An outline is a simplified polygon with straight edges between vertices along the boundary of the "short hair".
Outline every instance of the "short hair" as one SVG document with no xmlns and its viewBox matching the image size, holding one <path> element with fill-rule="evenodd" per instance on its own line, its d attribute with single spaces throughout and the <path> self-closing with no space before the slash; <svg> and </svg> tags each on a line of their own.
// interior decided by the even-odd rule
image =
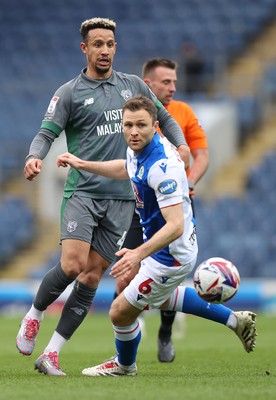
<svg viewBox="0 0 276 400">
<path fill-rule="evenodd" d="M 145 78 L 153 71 L 158 67 L 163 67 L 168 68 L 174 70 L 176 70 L 178 66 L 177 62 L 175 61 L 164 58 L 154 58 L 147 61 L 143 64 L 142 71 L 142 78 Z"/>
<path fill-rule="evenodd" d="M 151 117 L 153 123 L 158 120 L 157 119 L 157 109 L 153 101 L 145 96 L 141 95 L 137 95 L 132 98 L 128 100 L 127 100 L 122 109 L 123 116 L 126 110 L 128 110 L 132 112 L 143 110 L 147 111 Z"/>
<path fill-rule="evenodd" d="M 87 39 L 87 35 L 90 30 L 99 28 L 111 30 L 113 32 L 115 32 L 116 26 L 116 22 L 110 19 L 106 18 L 94 17 L 96 18 L 88 19 L 84 21 L 83 21 L 80 28 L 80 32 L 82 36 L 84 43 Z"/>
</svg>

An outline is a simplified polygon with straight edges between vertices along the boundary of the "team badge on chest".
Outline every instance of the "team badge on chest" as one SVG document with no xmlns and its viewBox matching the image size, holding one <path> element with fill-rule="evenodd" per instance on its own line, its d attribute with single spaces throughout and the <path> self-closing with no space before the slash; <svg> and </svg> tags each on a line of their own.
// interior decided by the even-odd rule
<svg viewBox="0 0 276 400">
<path fill-rule="evenodd" d="M 139 179 L 143 179 L 142 178 L 144 174 L 144 166 L 140 166 L 142 167 L 140 168 L 138 173 L 137 176 Z"/>
<path fill-rule="evenodd" d="M 131 92 L 128 88 L 128 90 L 123 90 L 121 91 L 121 95 L 124 99 L 126 101 L 133 97 Z"/>
</svg>

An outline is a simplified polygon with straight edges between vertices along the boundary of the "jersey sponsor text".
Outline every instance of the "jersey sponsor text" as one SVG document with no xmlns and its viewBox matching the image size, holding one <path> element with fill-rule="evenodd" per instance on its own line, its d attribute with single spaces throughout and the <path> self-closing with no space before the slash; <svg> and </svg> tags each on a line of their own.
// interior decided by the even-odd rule
<svg viewBox="0 0 276 400">
<path fill-rule="evenodd" d="M 97 135 L 100 136 L 111 135 L 122 132 L 122 126 L 121 122 L 113 124 L 107 124 L 99 126 L 97 126 Z"/>
<path fill-rule="evenodd" d="M 176 181 L 172 179 L 168 180 L 167 180 L 160 183 L 158 187 L 158 191 L 162 194 L 170 194 L 176 191 L 177 185 Z"/>
</svg>

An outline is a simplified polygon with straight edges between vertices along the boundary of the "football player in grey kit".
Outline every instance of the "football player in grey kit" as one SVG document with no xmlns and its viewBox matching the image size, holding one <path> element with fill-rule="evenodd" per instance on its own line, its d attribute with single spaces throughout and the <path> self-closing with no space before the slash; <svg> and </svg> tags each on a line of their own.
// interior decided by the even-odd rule
<svg viewBox="0 0 276 400">
<path fill-rule="evenodd" d="M 57 165 L 63 167 L 69 165 L 77 169 L 118 179 L 130 178 L 136 199 L 136 210 L 139 214 L 145 242 L 134 249 L 123 248 L 115 254 L 120 258 L 111 268 L 110 275 L 116 278 L 124 279 L 133 270 L 137 273 L 120 295 L 112 303 L 109 314 L 113 325 L 117 355 L 101 364 L 83 369 L 82 374 L 88 376 L 133 376 L 137 374 L 136 358 L 141 336 L 138 318 L 141 312 L 150 309 L 161 309 L 182 312 L 205 318 L 224 325 L 233 330 L 242 342 L 244 348 L 248 353 L 254 350 L 256 342 L 255 314 L 249 311 L 235 312 L 221 304 L 212 304 L 202 300 L 195 290 L 181 285 L 184 280 L 190 273 L 195 265 L 198 252 L 194 218 L 189 197 L 188 182 L 182 161 L 167 139 L 159 135 L 156 131 L 158 124 L 155 105 L 150 99 L 140 95 L 132 98 L 126 102 L 123 108 L 123 128 L 125 139 L 129 146 L 125 159 L 102 162 L 87 162 L 69 153 L 61 154 L 57 160 Z"/>
<path fill-rule="evenodd" d="M 60 262 L 45 275 L 39 287 L 30 309 L 23 319 L 16 340 L 16 345 L 20 353 L 27 355 L 32 354 L 44 312 L 75 279 L 75 284 L 64 306 L 61 317 L 51 339 L 42 354 L 35 362 L 35 367 L 38 371 L 48 375 L 65 376 L 59 365 L 58 356 L 64 344 L 68 341 L 87 315 L 102 276 L 113 260 L 115 252 L 119 250 L 122 245 L 131 221 L 134 209 L 134 197 L 128 180 L 119 183 L 112 179 L 70 169 L 64 189 L 64 194 L 61 210 L 61 233 L 62 253 Z M 66 136 L 68 151 L 88 161 L 103 161 L 124 158 L 127 146 L 121 130 L 122 108 L 126 100 L 137 94 L 142 94 L 153 100 L 158 110 L 158 119 L 164 134 L 177 148 L 187 168 L 189 164 L 189 150 L 185 143 L 181 129 L 144 82 L 139 77 L 114 71 L 112 65 L 116 49 L 115 32 L 116 22 L 105 18 L 93 18 L 82 23 L 80 30 L 82 41 L 80 47 L 86 57 L 87 65 L 78 76 L 63 85 L 55 92 L 42 122 L 41 128 L 31 144 L 24 170 L 25 178 L 31 181 L 40 173 L 43 160 L 49 151 L 54 140 L 64 131 Z"/>
</svg>

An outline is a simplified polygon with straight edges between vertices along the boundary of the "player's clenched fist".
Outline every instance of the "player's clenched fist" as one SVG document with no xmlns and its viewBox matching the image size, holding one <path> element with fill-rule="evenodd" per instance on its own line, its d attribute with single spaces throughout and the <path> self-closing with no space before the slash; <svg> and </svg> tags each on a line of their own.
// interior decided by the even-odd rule
<svg viewBox="0 0 276 400">
<path fill-rule="evenodd" d="M 26 164 L 23 171 L 24 173 L 25 178 L 31 181 L 41 172 L 42 166 L 42 160 L 38 159 L 30 159 Z"/>
</svg>

